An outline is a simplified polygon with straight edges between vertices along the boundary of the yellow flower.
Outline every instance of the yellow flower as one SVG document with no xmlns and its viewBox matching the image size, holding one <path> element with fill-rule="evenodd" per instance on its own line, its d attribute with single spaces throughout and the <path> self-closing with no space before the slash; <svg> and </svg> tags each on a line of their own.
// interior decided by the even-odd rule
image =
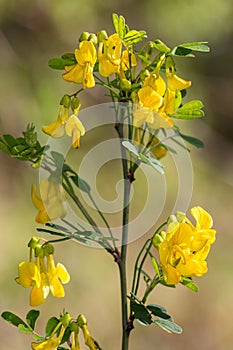
<svg viewBox="0 0 233 350">
<path fill-rule="evenodd" d="M 82 83 L 84 88 L 91 88 L 95 86 L 95 81 L 93 75 L 93 68 L 95 64 L 96 60 L 96 52 L 94 44 L 90 41 L 85 40 L 80 42 L 79 49 L 75 49 L 75 57 L 77 61 L 77 64 L 70 66 L 65 66 L 66 73 L 63 74 L 63 78 L 67 81 L 78 83 Z"/>
<path fill-rule="evenodd" d="M 68 136 L 72 136 L 72 145 L 75 149 L 76 148 L 80 146 L 80 137 L 85 135 L 85 129 L 83 125 L 79 119 L 78 119 L 77 115 L 74 114 L 70 116 L 66 123 L 65 128 L 66 133 Z"/>
<path fill-rule="evenodd" d="M 61 298 L 65 296 L 64 288 L 62 284 L 67 284 L 70 280 L 70 276 L 63 264 L 59 263 L 55 266 L 53 254 L 49 254 L 47 257 L 47 267 L 44 261 L 45 257 L 36 256 L 36 262 L 21 262 L 18 267 L 19 276 L 15 279 L 17 283 L 26 288 L 32 287 L 30 295 L 30 306 L 36 306 L 44 303 L 51 290 L 52 295 L 58 298 Z"/>
<path fill-rule="evenodd" d="M 122 54 L 120 65 L 121 70 L 125 71 L 130 69 L 130 63 L 131 61 L 131 67 L 133 67 L 137 65 L 136 56 L 133 54 L 130 55 L 130 61 L 129 60 L 129 54 L 127 50 L 124 50 Z"/>
<path fill-rule="evenodd" d="M 49 295 L 50 287 L 48 284 L 48 280 L 46 271 L 44 272 L 41 271 L 40 274 L 40 285 L 34 285 L 31 291 L 30 296 L 30 305 L 33 306 L 37 306 L 43 304 L 48 296 Z M 44 263 L 43 259 L 40 259 L 38 258 L 40 262 L 40 263 Z"/>
<path fill-rule="evenodd" d="M 166 73 L 168 86 L 169 89 L 174 91 L 177 90 L 181 90 L 189 88 L 191 85 L 191 81 L 189 80 L 185 80 L 179 77 L 175 74 L 174 68 L 173 66 L 166 69 Z"/>
<path fill-rule="evenodd" d="M 34 285 L 30 295 L 30 306 L 36 306 L 44 303 L 51 290 L 52 295 L 58 298 L 61 298 L 65 296 L 64 288 L 62 284 L 67 284 L 70 280 L 70 276 L 63 264 L 59 263 L 55 267 L 54 259 L 51 253 L 47 258 L 47 269 L 43 258 L 36 257 L 40 271 L 40 284 Z"/>
<path fill-rule="evenodd" d="M 172 114 L 174 112 L 175 96 L 169 89 L 166 89 L 166 85 L 164 81 L 161 76 L 153 73 L 144 79 L 143 86 L 138 92 L 138 101 L 139 105 L 134 110 L 134 125 L 138 127 L 142 125 L 146 121 L 153 129 L 166 128 L 171 128 L 174 124 L 168 114 Z"/>
<path fill-rule="evenodd" d="M 65 105 L 61 105 L 60 104 L 59 109 L 57 120 L 46 126 L 42 127 L 43 132 L 55 138 L 58 138 L 63 136 L 64 134 L 64 125 L 69 115 L 69 108 L 64 106 Z"/>
<path fill-rule="evenodd" d="M 62 283 L 65 284 L 69 282 L 70 280 L 70 276 L 65 267 L 63 264 L 59 263 L 55 266 L 55 265 L 52 253 L 47 257 L 48 261 L 47 274 L 48 277 L 50 290 L 53 296 L 60 298 L 64 297 L 65 293 L 63 288 Z"/>
<path fill-rule="evenodd" d="M 188 277 L 195 276 L 201 276 L 208 271 L 207 264 L 205 260 L 210 250 L 210 245 L 214 242 L 216 231 L 212 229 L 212 218 L 205 210 L 199 207 L 195 207 L 191 209 L 191 213 L 194 217 L 196 221 L 196 227 L 185 216 L 181 222 L 172 222 L 168 227 L 167 233 L 162 232 L 162 235 L 166 235 L 164 240 L 159 245 L 159 252 L 162 269 L 165 282 L 172 285 L 182 282 L 182 276 Z"/>
<path fill-rule="evenodd" d="M 25 288 L 28 288 L 35 285 L 35 286 L 39 287 L 41 283 L 41 278 L 39 270 L 37 266 L 34 262 L 21 262 L 18 267 L 18 271 L 19 277 L 16 278 L 16 282 Z"/>
<path fill-rule="evenodd" d="M 33 350 L 53 350 L 57 348 L 61 342 L 62 339 L 64 335 L 65 331 L 67 327 L 63 325 L 63 323 L 64 322 L 60 321 L 55 328 L 52 333 L 50 337 L 46 340 L 36 343 L 37 342 L 32 342 L 31 346 Z M 56 338 L 54 335 L 56 334 L 59 329 L 60 328 L 59 334 Z"/>
<path fill-rule="evenodd" d="M 121 61 L 121 55 L 122 45 L 121 40 L 118 35 L 118 34 L 115 33 L 99 44 L 98 54 L 99 68 L 99 72 L 102 76 L 107 77 L 115 73 L 119 73 Z"/>
<path fill-rule="evenodd" d="M 148 86 L 144 86 L 138 91 L 139 103 L 144 107 L 149 108 L 155 111 L 158 111 L 161 106 L 163 102 L 163 99 L 161 95 L 155 90 L 152 87 Z"/>
<path fill-rule="evenodd" d="M 32 189 L 31 193 L 34 206 L 39 211 L 36 217 L 36 222 L 44 224 L 47 222 L 55 219 L 64 217 L 66 215 L 66 211 L 63 204 L 66 198 L 61 184 L 51 181 L 47 178 L 41 181 L 40 186 L 40 197 L 36 193 L 36 188 L 34 184 L 32 185 Z"/>
<path fill-rule="evenodd" d="M 57 348 L 61 341 L 60 339 L 55 337 L 52 337 L 48 339 L 38 343 L 34 342 L 32 342 L 31 346 L 33 350 L 53 350 Z"/>
</svg>

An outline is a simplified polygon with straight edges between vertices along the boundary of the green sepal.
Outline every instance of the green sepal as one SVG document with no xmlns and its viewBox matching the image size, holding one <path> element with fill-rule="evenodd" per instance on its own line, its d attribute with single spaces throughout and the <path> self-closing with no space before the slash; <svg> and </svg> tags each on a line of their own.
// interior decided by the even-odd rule
<svg viewBox="0 0 233 350">
<path fill-rule="evenodd" d="M 40 314 L 41 313 L 37 310 L 31 310 L 27 313 L 26 318 L 27 322 L 30 327 L 34 330 L 36 322 Z"/>
<path fill-rule="evenodd" d="M 17 327 L 20 325 L 20 324 L 26 326 L 24 327 L 28 327 L 26 323 L 19 317 L 13 313 L 8 311 L 6 311 L 2 313 L 1 316 L 4 320 L 8 322 Z"/>
<path fill-rule="evenodd" d="M 154 321 L 155 324 L 164 330 L 169 333 L 181 334 L 182 332 L 182 328 L 180 326 L 169 320 L 157 317 L 159 318 Z"/>
<path fill-rule="evenodd" d="M 193 282 L 191 278 L 185 277 L 182 276 L 182 280 L 181 284 L 195 292 L 198 292 L 199 290 L 198 286 Z"/>
<path fill-rule="evenodd" d="M 185 104 L 177 110 L 175 114 L 171 115 L 171 117 L 179 119 L 185 119 L 189 120 L 198 118 L 202 118 L 204 116 L 204 112 L 202 111 L 203 105 L 204 104 L 200 101 L 198 100 L 194 100 Z"/>
</svg>

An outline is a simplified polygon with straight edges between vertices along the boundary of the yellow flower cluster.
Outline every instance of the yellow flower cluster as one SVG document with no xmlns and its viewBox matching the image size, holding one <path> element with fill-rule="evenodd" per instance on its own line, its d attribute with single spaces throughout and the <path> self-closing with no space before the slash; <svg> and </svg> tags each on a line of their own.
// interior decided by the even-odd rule
<svg viewBox="0 0 233 350">
<path fill-rule="evenodd" d="M 173 222 L 169 224 L 167 232 L 161 232 L 162 241 L 158 246 L 161 266 L 162 268 L 164 279 L 167 284 L 174 285 L 182 281 L 182 276 L 186 277 L 201 276 L 208 271 L 207 264 L 205 260 L 210 250 L 210 245 L 214 243 L 216 231 L 212 229 L 213 222 L 211 216 L 205 210 L 198 206 L 191 208 L 191 213 L 196 221 L 196 225 L 194 226 L 185 215 L 181 218 L 179 222 Z"/>
<path fill-rule="evenodd" d="M 173 114 L 178 107 L 181 101 L 177 99 L 178 92 L 191 86 L 191 81 L 182 79 L 175 74 L 173 65 L 167 67 L 166 72 L 167 85 L 166 83 L 159 73 L 161 62 L 153 72 L 147 75 L 143 82 L 143 86 L 139 90 L 136 98 L 134 102 L 137 104 L 134 110 L 134 125 L 139 128 L 146 121 L 153 129 L 164 128 L 171 128 L 174 124 L 172 120 L 169 116 Z M 176 106 L 176 98 L 178 102 Z"/>
<path fill-rule="evenodd" d="M 30 261 L 26 262 L 24 261 L 19 264 L 18 269 L 18 277 L 16 278 L 16 282 L 25 288 L 33 287 L 30 294 L 30 306 L 36 306 L 44 303 L 51 290 L 52 295 L 58 298 L 62 298 L 65 294 L 64 289 L 62 284 L 65 284 L 69 282 L 70 278 L 69 274 L 63 264 L 59 263 L 56 266 L 53 257 L 54 249 L 52 245 L 48 243 L 40 244 L 40 239 L 33 237 L 29 243 L 30 251 Z M 35 261 L 32 261 L 32 251 L 34 249 Z"/>
</svg>

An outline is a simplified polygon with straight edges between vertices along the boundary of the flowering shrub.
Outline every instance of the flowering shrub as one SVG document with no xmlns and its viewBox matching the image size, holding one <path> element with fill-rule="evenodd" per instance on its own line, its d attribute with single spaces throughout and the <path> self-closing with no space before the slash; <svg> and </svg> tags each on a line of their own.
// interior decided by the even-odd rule
<svg viewBox="0 0 233 350">
<path fill-rule="evenodd" d="M 50 240 L 35 236 L 29 242 L 29 261 L 19 263 L 17 283 L 25 288 L 31 287 L 30 306 L 38 306 L 45 302 L 49 293 L 58 298 L 65 297 L 64 285 L 70 281 L 70 275 L 62 263 L 55 265 L 53 244 L 71 239 L 89 245 L 99 246 L 111 254 L 120 271 L 122 323 L 122 350 L 128 350 L 130 335 L 136 320 L 145 325 L 154 324 L 171 333 L 182 333 L 182 328 L 176 324 L 163 306 L 147 303 L 148 296 L 159 284 L 165 287 L 174 286 L 179 283 L 195 291 L 199 290 L 192 277 L 204 275 L 207 271 L 206 258 L 215 239 L 215 232 L 210 214 L 199 206 L 192 207 L 191 213 L 196 222 L 192 223 L 183 212 L 178 212 L 168 218 L 145 242 L 139 252 L 135 262 L 131 290 L 127 288 L 126 259 L 129 240 L 130 216 L 130 201 L 132 182 L 137 181 L 137 170 L 145 166 L 162 176 L 165 172 L 164 165 L 161 161 L 164 157 L 177 151 L 166 142 L 171 141 L 186 149 L 182 139 L 196 147 L 203 147 L 203 143 L 195 137 L 184 135 L 175 121 L 181 119 L 192 120 L 204 116 L 202 101 L 196 100 L 184 102 L 187 91 L 191 86 L 191 81 L 180 77 L 175 62 L 179 57 L 194 57 L 194 52 L 209 52 L 206 42 L 195 42 L 183 44 L 170 48 L 160 40 L 146 41 L 146 31 L 130 30 L 123 17 L 113 14 L 114 33 L 109 36 L 104 30 L 94 33 L 82 32 L 79 41 L 79 47 L 72 52 L 49 60 L 49 66 L 54 69 L 62 70 L 63 81 L 79 84 L 78 90 L 71 94 L 66 94 L 61 98 L 56 120 L 42 127 L 43 132 L 55 139 L 59 139 L 54 150 L 50 144 L 42 146 L 38 140 L 34 125 L 30 123 L 22 137 L 15 138 L 11 135 L 3 135 L 0 139 L 0 149 L 12 157 L 31 162 L 33 167 L 43 170 L 38 192 L 32 184 L 32 200 L 37 211 L 36 222 L 44 225 L 38 228 L 38 232 L 58 237 Z M 115 122 L 109 121 L 117 136 L 117 147 L 121 153 L 122 177 L 124 181 L 123 202 L 121 208 L 122 220 L 119 236 L 92 194 L 92 186 L 80 176 L 80 172 L 73 169 L 62 153 L 57 150 L 68 137 L 71 146 L 78 152 L 83 138 L 88 132 L 87 120 L 81 121 L 81 110 L 80 93 L 101 84 L 111 99 L 111 110 Z M 58 318 L 54 317 L 50 318 L 46 326 L 46 336 L 41 336 L 35 332 L 35 325 L 40 311 L 32 309 L 26 316 L 26 322 L 10 311 L 2 312 L 2 317 L 23 332 L 33 336 L 32 349 L 36 350 L 45 349 L 81 349 L 78 332 L 82 332 L 86 346 L 92 350 L 101 348 L 90 334 L 85 317 L 81 315 L 74 319 L 66 310 Z M 67 198 L 73 203 L 85 219 L 84 225 L 80 219 L 76 224 L 68 217 Z M 84 205 L 81 192 L 89 199 L 95 211 L 95 216 Z M 146 260 L 152 261 L 153 273 L 147 270 Z M 98 226 L 97 215 L 105 227 Z M 152 208 L 156 203 L 149 203 Z"/>
</svg>

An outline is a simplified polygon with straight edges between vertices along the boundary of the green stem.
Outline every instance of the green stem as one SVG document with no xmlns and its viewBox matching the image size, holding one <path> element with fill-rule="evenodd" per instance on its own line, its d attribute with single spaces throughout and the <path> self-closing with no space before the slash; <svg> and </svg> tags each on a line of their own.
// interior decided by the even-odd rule
<svg viewBox="0 0 233 350">
<path fill-rule="evenodd" d="M 130 331 L 127 326 L 128 326 L 128 317 L 127 294 L 127 288 L 126 265 L 127 248 L 128 238 L 128 234 L 129 212 L 129 204 L 130 196 L 131 182 L 129 176 L 128 164 L 126 154 L 126 150 L 121 143 L 121 153 L 124 183 L 124 192 L 123 211 L 122 226 L 123 224 L 122 231 L 122 243 L 120 260 L 118 263 L 120 276 L 121 292 L 121 298 L 122 320 L 122 350 L 128 350 L 129 338 Z M 121 142 L 123 137 L 123 118 L 118 125 L 117 130 L 119 137 Z"/>
</svg>

